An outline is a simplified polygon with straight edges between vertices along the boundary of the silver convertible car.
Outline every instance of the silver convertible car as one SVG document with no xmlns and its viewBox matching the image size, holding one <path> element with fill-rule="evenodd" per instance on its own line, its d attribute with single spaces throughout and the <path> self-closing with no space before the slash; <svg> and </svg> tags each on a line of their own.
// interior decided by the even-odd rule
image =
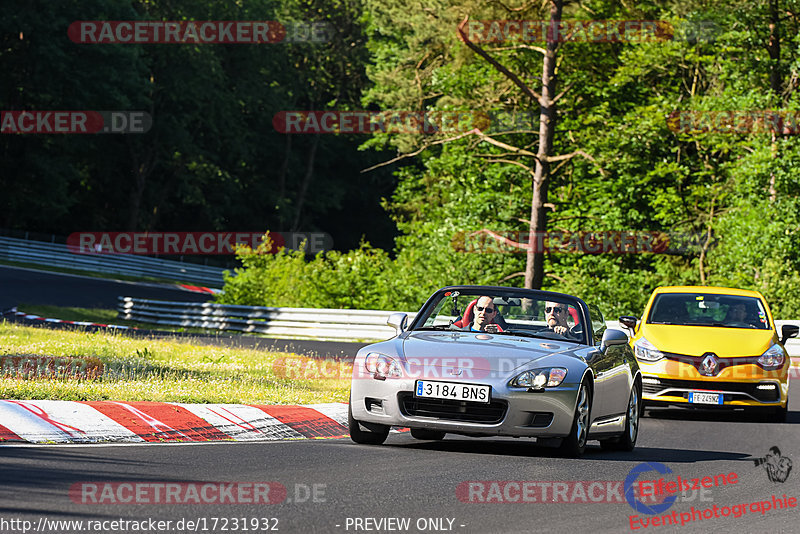
<svg viewBox="0 0 800 534">
<path fill-rule="evenodd" d="M 355 357 L 348 416 L 350 436 L 357 444 L 383 444 L 392 426 L 409 427 L 414 438 L 439 441 L 448 433 L 472 436 L 503 436 L 534 437 L 549 445 L 559 445 L 567 455 L 582 455 L 589 439 L 598 439 L 603 448 L 631 451 L 637 440 L 641 407 L 641 374 L 624 332 L 606 328 L 601 312 L 576 297 L 554 292 L 487 286 L 452 286 L 436 291 L 410 323 L 406 313 L 392 313 L 387 322 L 398 331 L 394 338 L 363 347 Z"/>
</svg>

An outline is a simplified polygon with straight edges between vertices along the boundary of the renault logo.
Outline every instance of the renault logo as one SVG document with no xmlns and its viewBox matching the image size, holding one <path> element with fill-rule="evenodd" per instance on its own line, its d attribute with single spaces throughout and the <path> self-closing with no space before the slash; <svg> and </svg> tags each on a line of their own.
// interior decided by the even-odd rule
<svg viewBox="0 0 800 534">
<path fill-rule="evenodd" d="M 716 375 L 718 366 L 717 360 L 713 354 L 709 353 L 705 357 L 702 361 L 699 370 L 700 374 L 707 376 L 712 376 Z"/>
</svg>

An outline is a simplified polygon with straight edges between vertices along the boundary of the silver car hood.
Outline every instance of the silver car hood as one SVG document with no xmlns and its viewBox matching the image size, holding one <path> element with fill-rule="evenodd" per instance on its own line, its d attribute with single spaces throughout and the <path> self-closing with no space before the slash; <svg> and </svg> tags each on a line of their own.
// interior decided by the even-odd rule
<svg viewBox="0 0 800 534">
<path fill-rule="evenodd" d="M 449 375 L 453 369 L 466 371 L 467 375 L 471 374 L 482 375 L 488 372 L 495 376 L 501 375 L 536 361 L 551 357 L 558 354 L 582 360 L 576 351 L 584 352 L 591 347 L 572 342 L 499 334 L 453 331 L 423 331 L 409 333 L 403 342 L 401 359 L 408 372 L 414 376 Z M 471 369 L 478 373 L 470 373 Z"/>
</svg>

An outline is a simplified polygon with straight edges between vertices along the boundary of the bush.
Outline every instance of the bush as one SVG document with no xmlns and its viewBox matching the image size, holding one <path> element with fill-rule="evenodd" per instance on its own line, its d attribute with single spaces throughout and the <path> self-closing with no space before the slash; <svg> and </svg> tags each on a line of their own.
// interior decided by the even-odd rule
<svg viewBox="0 0 800 534">
<path fill-rule="evenodd" d="M 346 253 L 331 251 L 326 254 L 320 253 L 310 261 L 306 259 L 304 251 L 281 248 L 273 253 L 273 245 L 267 233 L 261 243 L 255 250 L 245 245 L 236 246 L 236 255 L 243 265 L 233 273 L 225 272 L 223 293 L 216 298 L 218 303 L 260 306 L 370 309 L 387 309 L 396 307 L 397 302 L 392 291 L 392 279 L 393 263 L 385 251 L 371 247 L 368 243 L 362 243 L 358 249 Z"/>
</svg>

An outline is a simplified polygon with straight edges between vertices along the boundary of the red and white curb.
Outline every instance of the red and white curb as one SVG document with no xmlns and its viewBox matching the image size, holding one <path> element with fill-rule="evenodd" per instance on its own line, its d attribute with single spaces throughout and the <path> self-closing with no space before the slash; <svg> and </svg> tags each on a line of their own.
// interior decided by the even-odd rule
<svg viewBox="0 0 800 534">
<path fill-rule="evenodd" d="M 4 315 L 12 315 L 19 318 L 50 323 L 57 323 L 81 326 L 86 326 L 126 330 L 137 330 L 137 328 L 133 327 L 118 325 L 96 323 L 88 322 L 63 320 L 52 318 L 47 318 L 35 315 L 28 314 L 13 309 Z"/>
<path fill-rule="evenodd" d="M 0 400 L 0 443 L 17 442 L 40 443 L 92 443 L 107 442 L 130 443 L 155 442 L 258 441 L 334 438 L 347 437 L 347 403 L 333 403 L 302 405 L 185 404 L 181 403 L 96 401 L 86 402 L 47 400 Z"/>
<path fill-rule="evenodd" d="M 198 293 L 202 293 L 214 295 L 223 293 L 222 289 L 211 288 L 203 286 L 197 286 L 185 284 L 177 284 L 179 288 L 184 290 L 193 292 Z"/>
</svg>

